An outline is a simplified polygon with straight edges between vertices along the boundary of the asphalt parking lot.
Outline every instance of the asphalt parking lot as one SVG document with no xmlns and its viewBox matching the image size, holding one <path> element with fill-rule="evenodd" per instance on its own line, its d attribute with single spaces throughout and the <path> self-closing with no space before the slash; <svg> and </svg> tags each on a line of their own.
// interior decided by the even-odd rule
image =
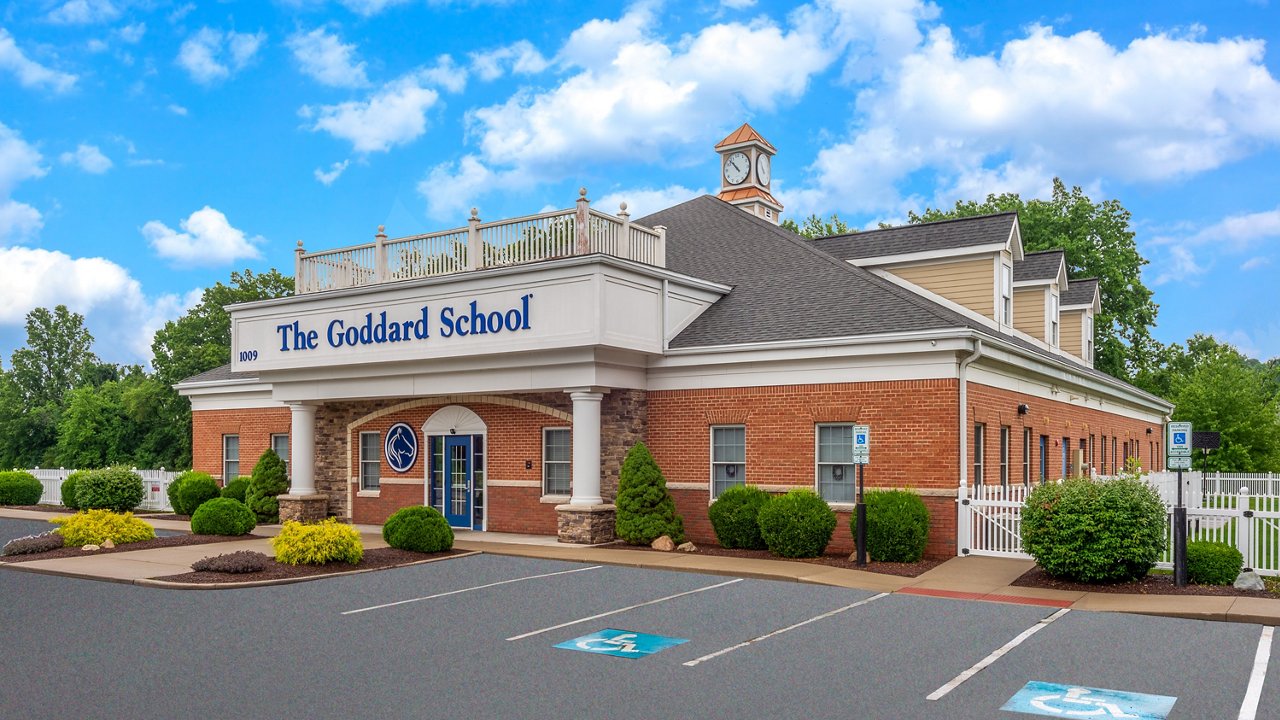
<svg viewBox="0 0 1280 720">
<path fill-rule="evenodd" d="M 1000 709 L 1030 681 L 1175 697 L 1169 718 L 1241 718 L 1263 629 L 1256 626 L 892 595 L 803 584 L 483 555 L 406 568 L 269 588 L 213 591 L 173 591 L 0 570 L 0 718 L 83 717 L 192 718 L 440 718 L 453 716 L 523 718 L 803 717 L 808 718 L 972 718 L 1035 717 Z M 1098 699 L 1039 691 L 1046 717 L 1134 717 Z M 1261 718 L 1280 716 L 1280 678 L 1274 662 L 1253 681 Z M 645 638 L 635 633 L 687 640 L 645 656 Z M 606 628 L 628 632 L 623 638 L 578 640 Z M 24 532 L 11 521 L 2 521 L 0 541 Z M 980 672 L 956 681 L 1004 646 L 1006 650 Z M 591 652 L 554 647 L 567 642 Z"/>
</svg>

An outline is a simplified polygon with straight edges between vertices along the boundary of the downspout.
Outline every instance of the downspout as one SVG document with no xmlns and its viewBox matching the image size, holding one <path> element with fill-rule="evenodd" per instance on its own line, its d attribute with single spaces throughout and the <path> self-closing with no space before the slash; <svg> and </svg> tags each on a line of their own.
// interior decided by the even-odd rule
<svg viewBox="0 0 1280 720">
<path fill-rule="evenodd" d="M 967 464 L 967 370 L 968 366 L 983 355 L 983 343 L 981 338 L 976 338 L 973 352 L 958 363 L 959 399 L 958 427 L 959 449 L 959 483 L 958 500 L 959 506 L 957 520 L 957 549 L 959 555 L 967 555 L 969 551 L 968 543 L 970 536 L 968 505 Z"/>
</svg>

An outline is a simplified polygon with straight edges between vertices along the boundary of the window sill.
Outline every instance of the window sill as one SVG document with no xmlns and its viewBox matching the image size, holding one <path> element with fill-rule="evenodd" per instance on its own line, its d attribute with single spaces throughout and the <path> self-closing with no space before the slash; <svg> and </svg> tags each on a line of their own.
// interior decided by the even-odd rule
<svg viewBox="0 0 1280 720">
<path fill-rule="evenodd" d="M 380 497 L 380 489 L 378 490 L 360 490 L 356 493 L 356 497 L 363 498 L 376 498 Z"/>
<path fill-rule="evenodd" d="M 842 512 L 852 512 L 856 507 L 856 503 L 842 502 L 828 502 L 828 504 L 833 511 Z"/>
<path fill-rule="evenodd" d="M 569 503 L 571 499 L 571 495 L 544 495 L 539 498 L 539 502 L 542 504 L 547 504 L 560 505 Z"/>
</svg>

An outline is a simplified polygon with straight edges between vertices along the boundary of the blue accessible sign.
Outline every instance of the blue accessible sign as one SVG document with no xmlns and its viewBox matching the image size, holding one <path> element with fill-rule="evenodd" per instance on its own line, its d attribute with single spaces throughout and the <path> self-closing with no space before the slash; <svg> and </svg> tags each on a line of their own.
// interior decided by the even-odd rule
<svg viewBox="0 0 1280 720">
<path fill-rule="evenodd" d="M 1056 684 L 1033 681 L 1028 683 L 1002 706 L 1002 710 L 1055 717 L 1123 718 L 1137 720 L 1165 720 L 1176 701 L 1176 697 L 1135 693 L 1113 690 Z"/>
<path fill-rule="evenodd" d="M 595 633 L 563 642 L 553 647 L 634 659 L 648 655 L 688 642 L 687 639 L 660 636 L 615 629 L 606 629 Z"/>
</svg>

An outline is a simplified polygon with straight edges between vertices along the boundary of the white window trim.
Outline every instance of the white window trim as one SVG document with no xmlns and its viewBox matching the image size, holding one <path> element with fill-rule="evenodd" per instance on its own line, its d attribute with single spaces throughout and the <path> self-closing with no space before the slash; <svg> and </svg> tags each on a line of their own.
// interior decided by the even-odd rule
<svg viewBox="0 0 1280 720">
<path fill-rule="evenodd" d="M 1001 324 L 1007 326 L 1013 326 L 1013 297 L 1012 266 L 1002 262 L 1000 268 L 1001 275 L 1000 278 L 999 296 L 1001 312 L 1003 316 L 1001 320 Z"/>
<path fill-rule="evenodd" d="M 856 498 L 857 484 L 857 467 L 852 463 L 836 463 L 832 462 L 824 463 L 819 461 L 820 453 L 820 428 L 827 427 L 853 427 L 858 423 L 852 422 L 830 422 L 828 423 L 817 423 L 814 427 L 814 471 L 813 490 L 821 497 L 820 475 L 819 470 L 822 465 L 849 465 L 852 470 L 848 480 L 853 486 Z M 825 500 L 832 508 L 853 508 L 855 503 Z"/>
<path fill-rule="evenodd" d="M 715 491 L 715 466 L 720 465 L 741 465 L 741 484 L 746 486 L 746 426 L 742 424 L 722 424 L 709 426 L 708 437 L 709 466 L 708 485 L 709 498 L 713 501 L 717 499 Z M 715 458 L 715 434 L 716 429 L 741 429 L 743 433 L 743 462 L 739 463 L 717 462 Z"/>
<path fill-rule="evenodd" d="M 240 475 L 239 471 L 240 463 L 240 435 L 237 433 L 222 434 L 222 472 L 224 485 L 236 479 Z M 237 446 L 237 457 L 234 461 L 237 466 L 237 472 L 234 477 L 228 477 L 227 468 L 228 459 L 227 454 L 227 438 L 235 437 Z"/>
<path fill-rule="evenodd" d="M 367 435 L 373 435 L 377 437 L 379 441 L 374 445 L 381 449 L 382 434 L 377 431 L 363 431 L 358 434 L 358 454 L 359 458 L 358 475 L 358 480 L 359 486 L 357 495 L 359 496 L 359 492 L 373 492 L 380 491 L 380 483 L 381 477 L 380 466 L 381 460 L 380 453 L 372 459 L 365 458 L 364 437 Z M 365 463 L 377 462 L 379 465 L 379 485 L 376 487 L 367 487 L 365 484 Z"/>
<path fill-rule="evenodd" d="M 1058 348 L 1059 344 L 1060 309 L 1059 302 L 1059 297 L 1057 293 L 1051 290 L 1050 295 L 1049 322 L 1049 343 L 1052 348 Z"/>
<path fill-rule="evenodd" d="M 984 485 L 985 475 L 985 423 L 974 423 L 974 441 L 973 482 L 975 486 Z"/>
<path fill-rule="evenodd" d="M 1022 477 L 1024 486 L 1030 486 L 1032 481 L 1031 466 L 1031 444 L 1034 434 L 1032 428 L 1023 427 L 1023 470 Z"/>
<path fill-rule="evenodd" d="M 572 428 L 568 426 L 543 427 L 541 452 L 542 458 L 541 497 L 540 502 L 549 502 L 572 497 Z M 552 431 L 568 431 L 570 435 L 570 462 L 554 461 L 557 465 L 562 464 L 570 466 L 570 490 L 569 494 L 552 493 L 548 492 L 547 481 L 547 471 L 548 463 L 546 451 L 547 447 L 548 435 Z"/>
</svg>

